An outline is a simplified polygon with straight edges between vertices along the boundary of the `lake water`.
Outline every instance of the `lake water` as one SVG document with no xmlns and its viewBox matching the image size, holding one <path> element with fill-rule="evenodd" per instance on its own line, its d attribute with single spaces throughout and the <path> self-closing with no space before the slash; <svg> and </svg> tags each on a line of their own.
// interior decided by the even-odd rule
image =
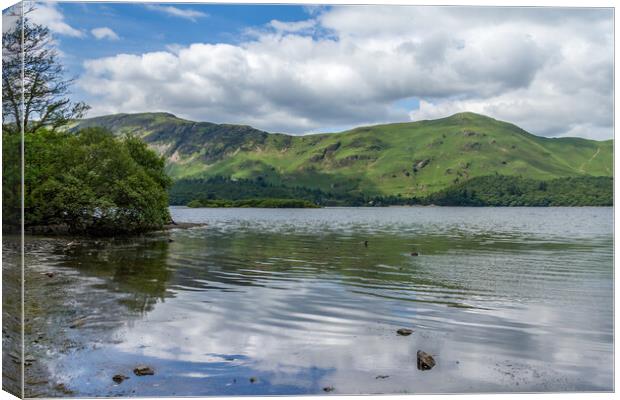
<svg viewBox="0 0 620 400">
<path fill-rule="evenodd" d="M 31 272 L 31 303 L 42 295 L 46 300 L 31 317 L 38 326 L 26 342 L 37 364 L 44 366 L 50 383 L 33 383 L 32 393 L 56 395 L 48 386 L 61 382 L 69 396 L 141 396 L 309 394 L 332 394 L 519 392 L 542 391 L 613 391 L 613 208 L 443 208 L 425 207 L 288 209 L 194 209 L 172 207 L 176 222 L 206 222 L 208 226 L 156 234 L 137 239 L 61 242 L 54 239 L 28 238 L 27 243 L 38 243 L 27 257 Z M 437 365 L 430 371 L 415 368 L 418 349 L 433 355 Z M 138 363 L 153 367 L 155 375 L 138 377 L 131 372 Z M 412 328 L 415 333 L 406 337 L 395 334 L 398 328 Z M 121 373 L 131 378 L 117 385 L 111 377 Z M 40 273 L 53 270 L 53 279 Z"/>
</svg>

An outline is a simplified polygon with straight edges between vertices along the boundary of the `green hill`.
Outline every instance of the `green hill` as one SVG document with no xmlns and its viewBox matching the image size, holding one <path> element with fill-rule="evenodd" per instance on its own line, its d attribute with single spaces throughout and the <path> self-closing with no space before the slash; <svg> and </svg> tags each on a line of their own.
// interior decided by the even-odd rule
<svg viewBox="0 0 620 400">
<path fill-rule="evenodd" d="M 277 187 L 301 187 L 326 192 L 352 195 L 422 197 L 475 177 L 499 174 L 541 180 L 550 180 L 563 177 L 596 176 L 612 176 L 613 140 L 599 141 L 574 138 L 546 138 L 533 135 L 514 125 L 473 113 L 461 113 L 442 119 L 361 127 L 344 132 L 298 136 L 269 133 L 246 126 L 187 121 L 166 113 L 147 113 L 143 114 L 119 114 L 76 121 L 71 129 L 89 126 L 101 126 L 120 134 L 126 132 L 138 135 L 167 159 L 167 171 L 175 180 L 220 177 L 258 181 Z"/>
</svg>

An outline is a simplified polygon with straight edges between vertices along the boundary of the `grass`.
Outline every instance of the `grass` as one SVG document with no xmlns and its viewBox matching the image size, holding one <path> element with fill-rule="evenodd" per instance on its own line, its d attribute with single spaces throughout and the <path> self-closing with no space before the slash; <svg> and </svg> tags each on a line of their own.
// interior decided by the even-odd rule
<svg viewBox="0 0 620 400">
<path fill-rule="evenodd" d="M 597 141 L 573 138 L 552 139 L 535 136 L 511 124 L 473 113 L 462 113 L 436 120 L 390 124 L 362 127 L 339 133 L 298 136 L 270 134 L 245 126 L 195 123 L 177 118 L 168 114 L 158 113 L 101 117 L 85 120 L 87 125 L 99 124 L 120 132 L 130 130 L 138 134 L 155 147 L 166 149 L 164 155 L 168 157 L 167 171 L 174 179 L 222 176 L 238 179 L 263 179 L 271 184 L 303 186 L 328 191 L 411 197 L 421 197 L 478 176 L 494 174 L 518 176 L 541 180 L 581 176 L 612 176 L 613 141 Z M 427 163 L 422 168 L 413 168 L 420 162 Z"/>
</svg>

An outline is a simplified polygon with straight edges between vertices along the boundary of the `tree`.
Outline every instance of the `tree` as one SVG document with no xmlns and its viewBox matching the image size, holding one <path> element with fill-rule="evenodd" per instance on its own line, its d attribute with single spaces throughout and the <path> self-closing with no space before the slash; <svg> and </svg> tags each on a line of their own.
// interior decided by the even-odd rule
<svg viewBox="0 0 620 400">
<path fill-rule="evenodd" d="M 35 132 L 25 133 L 26 154 L 25 195 L 25 228 L 40 226 L 44 227 L 55 226 L 73 233 L 86 233 L 96 235 L 112 235 L 122 233 L 137 233 L 159 228 L 170 220 L 167 190 L 171 182 L 164 172 L 164 160 L 140 141 L 132 137 L 117 138 L 112 133 L 101 128 L 86 128 L 77 132 L 53 131 L 43 128 Z"/>
<path fill-rule="evenodd" d="M 74 103 L 68 98 L 69 88 L 74 80 L 64 78 L 64 68 L 58 59 L 58 55 L 53 45 L 53 39 L 48 28 L 31 21 L 27 16 L 34 8 L 30 8 L 24 13 L 13 11 L 17 21 L 9 30 L 3 33 L 2 72 L 3 88 L 2 93 L 3 115 L 3 129 L 8 132 L 34 132 L 43 126 L 52 131 L 63 125 L 70 119 L 82 117 L 89 107 L 82 102 Z"/>
</svg>

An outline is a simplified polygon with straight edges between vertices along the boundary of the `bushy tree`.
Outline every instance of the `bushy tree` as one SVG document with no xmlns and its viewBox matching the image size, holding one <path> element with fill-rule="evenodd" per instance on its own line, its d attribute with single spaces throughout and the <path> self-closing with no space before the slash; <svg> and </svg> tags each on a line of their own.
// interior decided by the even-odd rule
<svg viewBox="0 0 620 400">
<path fill-rule="evenodd" d="M 158 228 L 169 221 L 168 200 L 167 192 L 170 182 L 164 171 L 164 160 L 138 139 L 131 137 L 118 138 L 102 128 L 88 128 L 75 133 L 42 129 L 25 134 L 26 161 L 25 176 L 25 227 L 59 225 L 74 233 L 86 233 L 100 235 L 141 232 Z M 13 144 L 5 140 L 4 146 Z"/>
</svg>

